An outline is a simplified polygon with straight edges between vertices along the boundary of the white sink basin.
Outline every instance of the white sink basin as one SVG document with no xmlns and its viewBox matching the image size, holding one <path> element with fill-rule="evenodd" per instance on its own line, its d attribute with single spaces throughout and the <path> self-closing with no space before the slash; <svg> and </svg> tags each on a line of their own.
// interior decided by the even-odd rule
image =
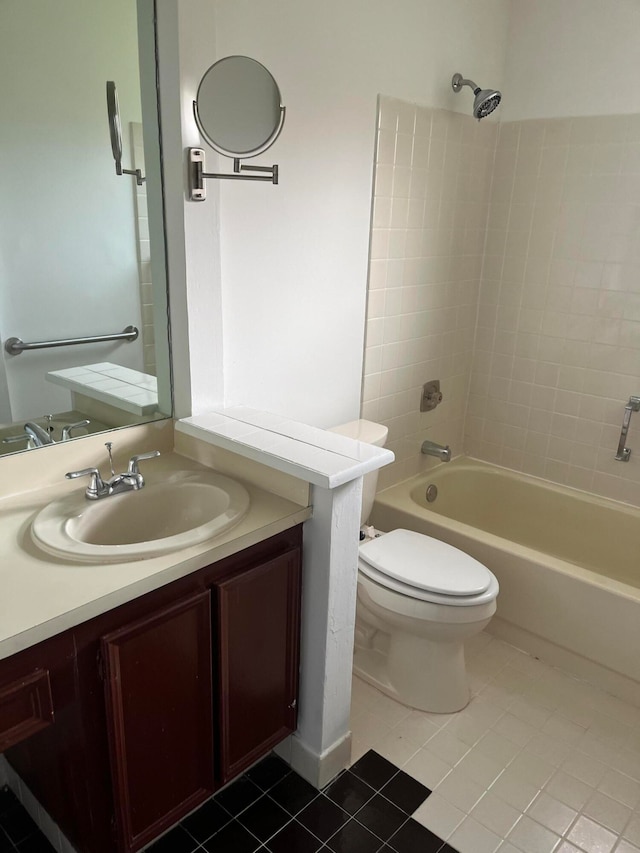
<svg viewBox="0 0 640 853">
<path fill-rule="evenodd" d="M 234 480 L 213 472 L 180 472 L 161 482 L 145 485 L 143 489 L 92 501 L 87 500 L 82 491 L 50 503 L 39 512 L 31 525 L 31 538 L 39 548 L 49 554 L 73 561 L 97 563 L 123 562 L 151 558 L 204 542 L 217 536 L 239 522 L 248 511 L 250 500 L 247 490 Z"/>
</svg>

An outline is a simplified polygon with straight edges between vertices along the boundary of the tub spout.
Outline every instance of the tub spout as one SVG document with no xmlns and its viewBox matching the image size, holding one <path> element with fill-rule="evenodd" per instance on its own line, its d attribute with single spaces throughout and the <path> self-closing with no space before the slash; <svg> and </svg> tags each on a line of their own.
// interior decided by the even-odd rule
<svg viewBox="0 0 640 853">
<path fill-rule="evenodd" d="M 425 440 L 421 447 L 421 452 L 426 455 L 434 456 L 444 462 L 449 462 L 451 459 L 451 450 L 449 446 L 444 446 L 428 440 Z"/>
<path fill-rule="evenodd" d="M 621 461 L 628 462 L 631 453 L 631 449 L 625 446 L 632 413 L 640 411 L 640 397 L 635 396 L 631 396 L 628 403 L 625 407 L 618 448 L 615 458 L 616 461 Z"/>
</svg>

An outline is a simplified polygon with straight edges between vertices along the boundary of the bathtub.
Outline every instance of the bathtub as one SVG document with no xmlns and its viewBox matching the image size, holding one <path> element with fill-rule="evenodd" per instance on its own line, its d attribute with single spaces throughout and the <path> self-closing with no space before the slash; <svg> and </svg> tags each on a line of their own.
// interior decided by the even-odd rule
<svg viewBox="0 0 640 853">
<path fill-rule="evenodd" d="M 640 510 L 488 464 L 463 457 L 377 494 L 370 522 L 381 531 L 404 527 L 438 538 L 464 550 L 489 567 L 499 580 L 498 612 L 488 627 L 490 632 L 625 699 L 640 705 Z M 429 486 L 437 487 L 436 499 L 429 503 L 425 495 Z"/>
</svg>

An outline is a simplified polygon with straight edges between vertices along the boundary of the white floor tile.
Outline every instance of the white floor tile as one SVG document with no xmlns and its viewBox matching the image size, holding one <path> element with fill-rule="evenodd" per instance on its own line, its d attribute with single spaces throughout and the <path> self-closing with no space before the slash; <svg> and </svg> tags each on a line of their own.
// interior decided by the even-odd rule
<svg viewBox="0 0 640 853">
<path fill-rule="evenodd" d="M 452 766 L 462 759 L 464 755 L 468 752 L 470 748 L 468 744 L 460 740 L 452 734 L 446 728 L 441 730 L 428 741 L 427 747 L 429 751 Z"/>
<path fill-rule="evenodd" d="M 640 853 L 640 848 L 637 847 L 622 839 L 618 845 L 615 849 L 615 853 Z"/>
<path fill-rule="evenodd" d="M 433 791 L 414 816 L 417 821 L 462 853 L 640 853 L 640 710 L 482 633 L 474 639 L 467 651 L 467 666 L 475 692 L 467 708 L 457 714 L 441 715 L 425 713 L 405 707 L 355 678 L 352 703 L 352 762 L 373 748 Z"/>
<path fill-rule="evenodd" d="M 597 791 L 584 808 L 583 813 L 597 822 L 617 833 L 621 833 L 626 826 L 632 814 L 632 810 L 624 805 Z"/>
<path fill-rule="evenodd" d="M 533 801 L 540 791 L 536 786 L 522 779 L 507 768 L 496 781 L 492 786 L 490 790 L 498 797 L 519 810 L 523 813 Z"/>
<path fill-rule="evenodd" d="M 537 734 L 538 730 L 534 726 L 509 712 L 505 714 L 494 724 L 493 730 L 522 747 L 524 746 Z"/>
<path fill-rule="evenodd" d="M 568 840 L 574 843 L 581 849 L 589 853 L 610 853 L 619 837 L 599 824 L 584 816 L 580 816 L 571 829 L 567 836 Z"/>
<path fill-rule="evenodd" d="M 529 807 L 527 813 L 531 818 L 559 835 L 566 833 L 577 816 L 578 812 L 557 799 L 542 791 Z"/>
<path fill-rule="evenodd" d="M 503 768 L 509 764 L 516 756 L 520 751 L 520 747 L 512 741 L 502 735 L 498 734 L 495 730 L 491 730 L 484 735 L 473 748 L 492 758 L 500 762 Z"/>
<path fill-rule="evenodd" d="M 633 817 L 623 832 L 622 837 L 626 840 L 640 847 L 640 815 Z"/>
<path fill-rule="evenodd" d="M 611 769 L 605 775 L 603 779 L 597 787 L 603 793 L 631 808 L 636 808 L 640 802 L 640 783 L 616 771 Z"/>
<path fill-rule="evenodd" d="M 607 765 L 577 751 L 573 751 L 562 764 L 562 770 L 578 779 L 595 788 L 603 779 L 607 771 Z"/>
<path fill-rule="evenodd" d="M 471 815 L 480 823 L 503 838 L 507 836 L 510 831 L 521 816 L 521 812 L 488 791 L 473 808 Z"/>
<path fill-rule="evenodd" d="M 460 853 L 494 853 L 500 845 L 502 840 L 499 836 L 480 824 L 471 817 L 467 817 L 453 833 L 448 842 Z"/>
<path fill-rule="evenodd" d="M 485 792 L 485 787 L 469 778 L 461 771 L 454 769 L 445 778 L 437 788 L 437 792 L 452 804 L 466 812 L 468 814 Z"/>
<path fill-rule="evenodd" d="M 583 782 L 559 770 L 551 779 L 545 787 L 546 792 L 573 808 L 579 810 L 583 808 L 594 793 L 594 789 Z"/>
<path fill-rule="evenodd" d="M 440 732 L 440 729 L 423 714 L 418 711 L 414 711 L 393 727 L 393 732 L 406 738 L 414 742 L 420 747 L 424 745 Z"/>
<path fill-rule="evenodd" d="M 555 738 L 539 732 L 530 739 L 524 747 L 525 751 L 534 754 L 548 762 L 554 767 L 558 767 L 562 765 L 574 751 L 572 747 L 568 746 Z"/>
<path fill-rule="evenodd" d="M 515 845 L 525 853 L 551 853 L 561 840 L 560 836 L 530 818 L 526 815 L 523 815 L 520 820 L 511 831 L 508 838 Z"/>
<path fill-rule="evenodd" d="M 451 834 L 466 817 L 466 812 L 454 806 L 437 793 L 433 793 L 413 815 L 414 819 L 444 840 L 448 839 Z"/>
<path fill-rule="evenodd" d="M 407 761 L 420 750 L 420 745 L 411 740 L 392 730 L 389 734 L 373 742 L 372 747 L 381 755 L 401 769 Z"/>
<path fill-rule="evenodd" d="M 452 766 L 437 756 L 427 747 L 420 750 L 405 763 L 402 769 L 432 790 L 434 790 L 451 771 Z"/>
</svg>

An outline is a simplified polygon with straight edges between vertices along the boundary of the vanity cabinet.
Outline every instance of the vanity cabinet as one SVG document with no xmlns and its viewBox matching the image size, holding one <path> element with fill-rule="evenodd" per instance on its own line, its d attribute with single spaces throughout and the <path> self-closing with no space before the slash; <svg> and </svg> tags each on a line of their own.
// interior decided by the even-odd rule
<svg viewBox="0 0 640 853">
<path fill-rule="evenodd" d="M 138 849 L 211 796 L 214 789 L 213 746 L 213 713 L 211 684 L 212 656 L 210 621 L 210 593 L 206 591 L 159 610 L 102 638 L 101 647 L 105 682 L 106 710 L 117 830 L 126 850 Z"/>
<path fill-rule="evenodd" d="M 217 680 L 219 724 L 219 781 L 224 784 L 244 770 L 295 729 L 297 704 L 300 588 L 299 555 L 295 550 L 217 584 L 215 588 L 217 603 L 217 641 L 219 667 Z"/>
<path fill-rule="evenodd" d="M 131 853 L 142 848 L 295 730 L 299 655 L 301 529 L 299 525 L 103 614 L 0 662 L 0 724 L 2 719 L 2 696 L 24 681 L 44 687 L 43 672 L 50 686 L 51 716 L 26 723 L 36 727 L 30 735 L 7 744 L 6 758 L 79 853 Z"/>
</svg>

